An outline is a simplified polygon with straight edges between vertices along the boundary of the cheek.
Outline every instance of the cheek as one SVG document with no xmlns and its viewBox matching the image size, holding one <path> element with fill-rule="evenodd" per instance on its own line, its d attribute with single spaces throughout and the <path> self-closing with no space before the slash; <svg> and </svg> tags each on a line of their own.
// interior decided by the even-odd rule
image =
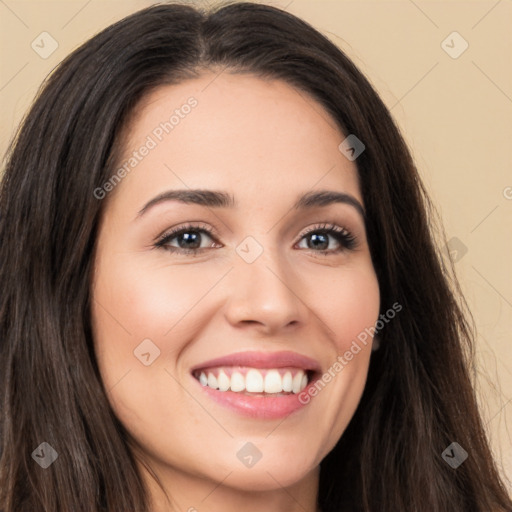
<svg viewBox="0 0 512 512">
<path fill-rule="evenodd" d="M 125 424 L 134 425 L 163 415 L 172 401 L 173 407 L 185 410 L 190 418 L 201 417 L 201 413 L 183 397 L 180 386 L 168 373 L 181 376 L 182 365 L 177 367 L 181 354 L 201 324 L 208 321 L 210 311 L 205 310 L 206 300 L 202 300 L 206 293 L 214 287 L 226 270 L 215 266 L 175 265 L 171 267 L 160 259 L 156 264 L 144 253 L 105 254 L 103 258 L 99 257 L 96 277 L 94 282 L 92 316 L 96 358 L 106 390 L 114 389 L 109 397 L 118 414 L 125 419 Z M 144 419 L 135 411 L 154 411 Z"/>
<path fill-rule="evenodd" d="M 349 268 L 332 275 L 329 279 L 324 281 L 323 292 L 315 302 L 318 313 L 330 330 L 330 337 L 334 340 L 337 353 L 341 354 L 350 348 L 353 340 L 359 339 L 363 347 L 367 344 L 371 344 L 371 332 L 370 328 L 374 327 L 379 315 L 380 301 L 379 285 L 372 266 L 360 266 L 356 268 Z"/>
<path fill-rule="evenodd" d="M 328 367 L 313 390 L 309 390 L 311 404 L 323 412 L 319 417 L 325 431 L 330 431 L 329 436 L 325 438 L 324 455 L 334 446 L 350 421 L 358 405 L 365 386 L 369 365 L 374 327 L 379 315 L 380 299 L 378 282 L 372 267 L 362 265 L 357 268 L 344 269 L 328 280 L 323 281 L 324 293 L 315 301 L 317 313 L 328 327 L 333 350 L 330 360 L 326 363 Z"/>
<path fill-rule="evenodd" d="M 172 440 L 183 434 L 181 422 L 176 422 L 176 411 L 181 411 L 187 419 L 189 430 L 204 422 L 204 410 L 183 391 L 183 387 L 173 378 L 175 371 L 174 365 L 192 330 L 189 313 L 205 293 L 218 279 L 218 275 L 212 275 L 212 284 L 208 284 L 208 278 L 201 274 L 202 279 L 195 279 L 192 270 L 178 267 L 171 268 L 148 266 L 139 255 L 129 254 L 124 257 L 115 254 L 111 257 L 99 258 L 93 289 L 92 318 L 96 357 L 105 388 L 116 415 L 136 439 L 143 440 L 144 447 L 153 452 L 153 457 L 158 458 L 160 452 L 170 454 L 176 451 Z M 150 361 L 158 353 L 153 362 L 146 366 L 136 355 L 141 355 L 140 344 L 145 343 L 143 353 L 149 352 Z M 201 458 L 197 452 L 197 461 Z"/>
<path fill-rule="evenodd" d="M 149 338 L 162 350 L 177 350 L 180 346 L 169 345 L 170 340 L 183 339 L 182 336 L 174 336 L 172 332 L 181 331 L 187 322 L 182 322 L 208 289 L 218 280 L 218 273 L 210 278 L 202 272 L 200 280 L 187 266 L 176 266 L 172 268 L 149 266 L 147 256 L 128 254 L 124 257 L 105 258 L 99 267 L 93 292 L 94 296 L 93 313 L 99 344 L 107 345 L 119 355 L 131 353 L 143 339 Z"/>
</svg>

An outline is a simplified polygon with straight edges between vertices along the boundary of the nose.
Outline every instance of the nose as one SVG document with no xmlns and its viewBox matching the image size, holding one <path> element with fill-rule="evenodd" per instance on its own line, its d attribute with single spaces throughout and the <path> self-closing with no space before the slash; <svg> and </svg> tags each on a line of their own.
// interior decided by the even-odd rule
<svg viewBox="0 0 512 512">
<path fill-rule="evenodd" d="M 246 328 L 250 326 L 262 334 L 270 335 L 285 330 L 295 329 L 305 323 L 308 312 L 306 304 L 307 297 L 302 297 L 297 276 L 289 265 L 275 257 L 264 256 L 265 252 L 262 256 L 250 264 L 240 259 L 235 264 L 235 269 L 230 273 L 229 292 L 229 297 L 226 309 L 226 318 L 235 328 Z"/>
</svg>

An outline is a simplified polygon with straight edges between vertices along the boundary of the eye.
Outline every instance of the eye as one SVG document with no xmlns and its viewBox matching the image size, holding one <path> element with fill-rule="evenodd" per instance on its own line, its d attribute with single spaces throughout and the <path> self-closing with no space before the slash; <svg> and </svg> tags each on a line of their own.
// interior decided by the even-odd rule
<svg viewBox="0 0 512 512">
<path fill-rule="evenodd" d="M 342 252 L 344 250 L 353 250 L 357 245 L 357 238 L 347 230 L 333 224 L 324 224 L 322 225 L 313 227 L 301 235 L 301 241 L 302 247 L 322 254 L 329 254 Z M 334 239 L 336 247 L 329 249 L 330 239 Z M 307 242 L 305 248 L 303 242 Z"/>
<path fill-rule="evenodd" d="M 204 227 L 193 225 L 187 225 L 167 232 L 159 238 L 155 244 L 155 247 L 163 248 L 172 252 L 188 254 L 192 254 L 200 252 L 204 249 L 215 245 L 211 243 L 201 246 L 207 240 L 213 241 L 214 239 L 210 230 Z"/>
</svg>

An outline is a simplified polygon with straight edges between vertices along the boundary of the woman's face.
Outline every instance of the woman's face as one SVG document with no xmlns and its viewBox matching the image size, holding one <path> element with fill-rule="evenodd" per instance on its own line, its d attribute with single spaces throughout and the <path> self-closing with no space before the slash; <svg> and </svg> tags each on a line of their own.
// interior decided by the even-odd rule
<svg viewBox="0 0 512 512">
<path fill-rule="evenodd" d="M 337 148 L 345 137 L 319 103 L 280 81 L 266 81 L 250 75 L 233 75 L 226 72 L 159 88 L 144 99 L 128 131 L 124 154 L 118 166 L 122 180 L 110 192 L 99 234 L 92 293 L 95 348 L 101 375 L 115 414 L 137 442 L 141 452 L 160 475 L 171 474 L 175 482 L 197 479 L 220 481 L 236 489 L 269 490 L 293 485 L 315 475 L 320 461 L 336 444 L 354 413 L 365 384 L 371 351 L 371 337 L 366 345 L 357 340 L 358 335 L 374 325 L 379 315 L 379 290 L 358 205 L 364 207 L 355 165 Z M 336 202 L 314 197 L 320 191 L 338 195 Z"/>
</svg>

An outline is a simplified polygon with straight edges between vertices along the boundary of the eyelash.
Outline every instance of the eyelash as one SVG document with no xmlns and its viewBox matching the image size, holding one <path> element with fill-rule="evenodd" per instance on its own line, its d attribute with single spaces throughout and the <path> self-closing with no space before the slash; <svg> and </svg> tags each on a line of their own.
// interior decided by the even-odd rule
<svg viewBox="0 0 512 512">
<path fill-rule="evenodd" d="M 340 246 L 340 248 L 333 250 L 321 250 L 317 251 L 310 249 L 307 251 L 327 256 L 331 254 L 337 254 L 346 250 L 350 251 L 357 247 L 357 238 L 346 229 L 331 223 L 327 224 L 323 223 L 314 227 L 301 234 L 299 242 L 309 235 L 320 233 L 333 236 Z M 166 245 L 173 239 L 182 234 L 190 232 L 199 233 L 204 233 L 216 243 L 217 243 L 215 236 L 211 229 L 204 225 L 199 225 L 189 224 L 174 229 L 161 235 L 154 244 L 154 247 L 163 249 L 173 253 L 188 255 L 196 255 L 210 248 L 185 249 Z"/>
</svg>

